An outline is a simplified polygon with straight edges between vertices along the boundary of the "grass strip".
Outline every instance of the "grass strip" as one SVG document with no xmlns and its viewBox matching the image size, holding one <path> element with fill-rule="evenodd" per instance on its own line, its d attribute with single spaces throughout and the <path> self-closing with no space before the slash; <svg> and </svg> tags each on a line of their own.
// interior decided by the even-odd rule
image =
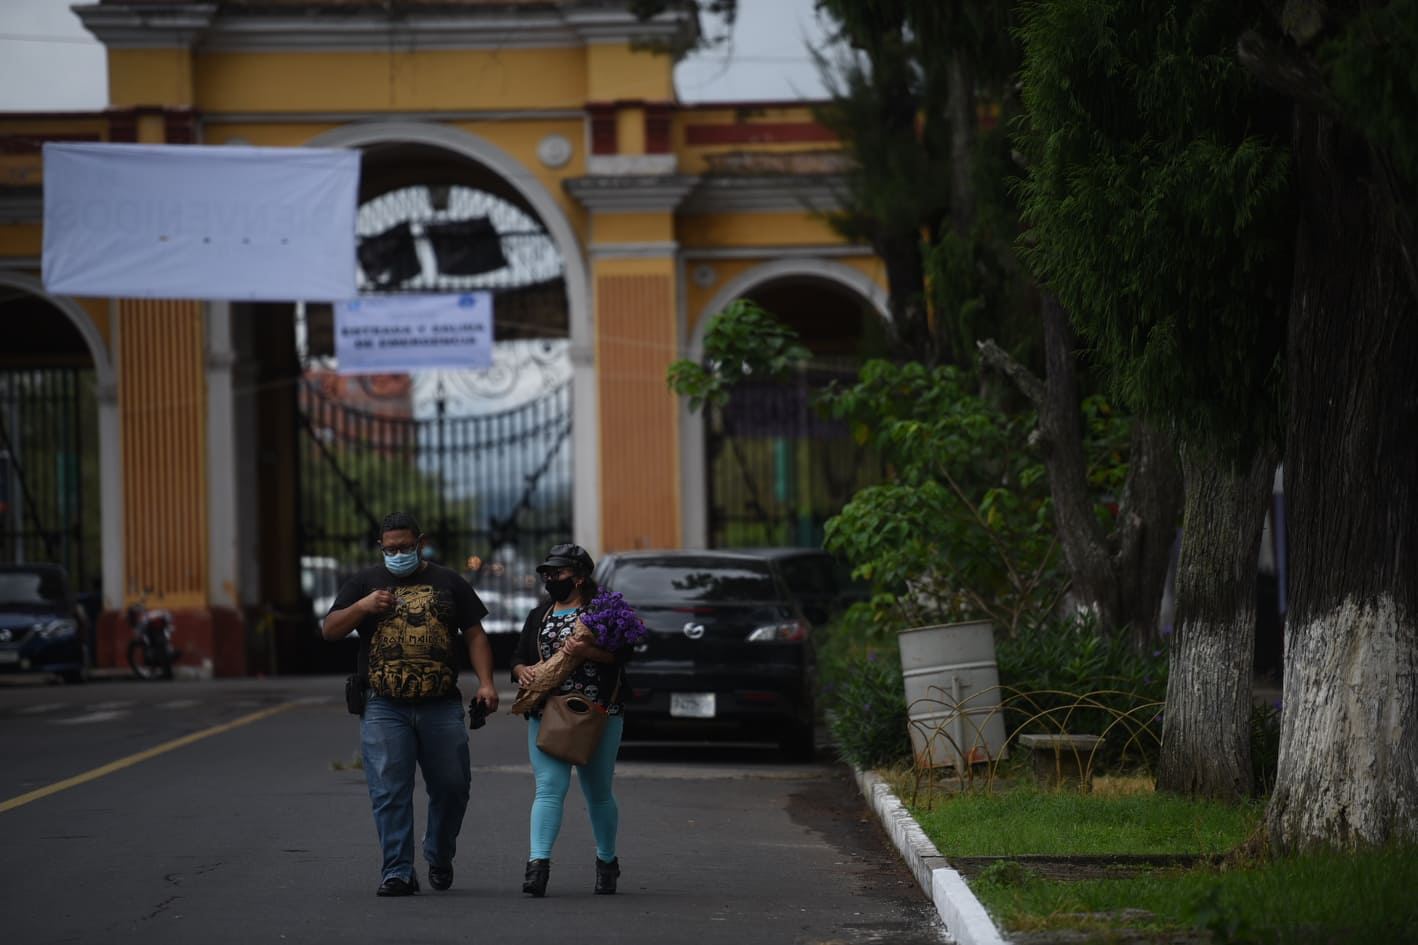
<svg viewBox="0 0 1418 945">
<path fill-rule="evenodd" d="M 1030 857 L 1170 856 L 1215 856 L 1233 851 L 1254 833 L 1264 810 L 1260 803 L 1236 805 L 1182 799 L 1101 781 L 1089 794 L 1014 786 L 988 791 L 936 792 L 924 803 L 906 803 L 923 830 L 946 858 L 1004 857 L 967 878 L 970 886 L 1007 934 L 1069 929 L 1087 933 L 1089 941 L 1195 941 L 1198 932 L 1215 945 L 1377 945 L 1418 942 L 1418 848 L 1403 847 L 1352 854 L 1324 853 L 1266 861 L 1242 861 L 1219 866 L 1209 861 L 1189 867 L 1140 866 L 1119 869 L 1117 878 L 1098 878 L 1098 869 L 1078 869 L 1079 880 L 1060 878 L 1071 870 L 1054 861 L 1045 872 Z M 903 801 L 911 797 L 907 775 L 883 773 Z"/>
</svg>

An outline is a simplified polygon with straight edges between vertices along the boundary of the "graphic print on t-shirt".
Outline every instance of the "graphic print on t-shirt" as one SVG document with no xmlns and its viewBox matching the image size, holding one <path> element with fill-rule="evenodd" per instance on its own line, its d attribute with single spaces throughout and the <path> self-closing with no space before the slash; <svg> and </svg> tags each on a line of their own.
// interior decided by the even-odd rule
<svg viewBox="0 0 1418 945">
<path fill-rule="evenodd" d="M 449 695 L 455 686 L 452 636 L 440 613 L 438 595 L 432 585 L 410 585 L 397 588 L 398 602 L 394 611 L 380 621 L 369 649 L 369 687 L 376 693 L 393 698 L 420 699 Z"/>
</svg>

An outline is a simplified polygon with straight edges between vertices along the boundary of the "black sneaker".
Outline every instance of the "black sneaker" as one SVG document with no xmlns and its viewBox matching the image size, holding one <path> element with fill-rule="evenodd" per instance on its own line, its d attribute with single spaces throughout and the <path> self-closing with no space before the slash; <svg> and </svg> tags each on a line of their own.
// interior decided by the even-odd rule
<svg viewBox="0 0 1418 945">
<path fill-rule="evenodd" d="M 429 864 L 428 869 L 428 879 L 432 888 L 440 891 L 449 889 L 452 885 L 454 873 L 451 863 L 445 866 Z"/>
<path fill-rule="evenodd" d="M 419 885 L 416 873 L 411 875 L 410 880 L 405 880 L 398 877 L 391 877 L 383 881 L 377 890 L 376 895 L 382 897 L 410 896 L 419 893 Z"/>
</svg>

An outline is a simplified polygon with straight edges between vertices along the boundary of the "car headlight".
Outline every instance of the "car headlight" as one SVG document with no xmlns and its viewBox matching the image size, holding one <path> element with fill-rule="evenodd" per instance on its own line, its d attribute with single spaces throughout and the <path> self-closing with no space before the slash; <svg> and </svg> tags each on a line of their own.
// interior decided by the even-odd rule
<svg viewBox="0 0 1418 945">
<path fill-rule="evenodd" d="M 77 624 L 74 620 L 60 618 L 45 624 L 37 624 L 33 630 L 43 639 L 53 639 L 77 634 Z"/>
<path fill-rule="evenodd" d="M 805 639 L 807 635 L 807 627 L 804 622 L 797 620 L 783 622 L 758 626 L 747 636 L 747 642 L 799 642 Z"/>
</svg>

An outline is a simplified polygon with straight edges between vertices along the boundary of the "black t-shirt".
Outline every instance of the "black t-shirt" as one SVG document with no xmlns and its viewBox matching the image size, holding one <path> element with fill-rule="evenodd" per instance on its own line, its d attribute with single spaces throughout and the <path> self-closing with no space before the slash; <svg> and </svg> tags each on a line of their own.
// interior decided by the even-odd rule
<svg viewBox="0 0 1418 945">
<path fill-rule="evenodd" d="M 489 611 L 464 579 L 451 570 L 430 562 L 406 577 L 395 577 L 382 564 L 366 568 L 345 581 L 331 607 L 331 612 L 347 608 L 377 589 L 391 590 L 399 600 L 392 612 L 367 616 L 356 626 L 360 636 L 359 671 L 368 677 L 370 689 L 378 695 L 407 700 L 462 698 L 456 685 L 460 646 L 465 646 L 461 631 L 480 622 Z"/>
</svg>

